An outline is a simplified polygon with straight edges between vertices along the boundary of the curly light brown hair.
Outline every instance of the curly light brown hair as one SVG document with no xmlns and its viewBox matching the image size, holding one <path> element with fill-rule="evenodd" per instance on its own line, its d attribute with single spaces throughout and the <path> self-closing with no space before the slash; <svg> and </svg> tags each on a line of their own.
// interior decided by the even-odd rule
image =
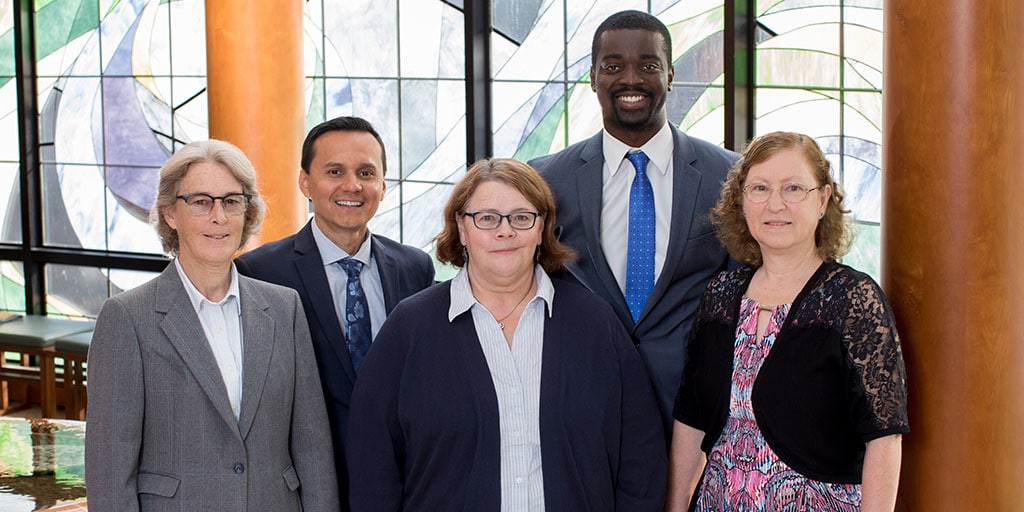
<svg viewBox="0 0 1024 512">
<path fill-rule="evenodd" d="M 518 160 L 506 158 L 482 159 L 472 165 L 464 176 L 455 186 L 444 209 L 444 228 L 435 238 L 437 260 L 462 268 L 466 263 L 465 252 L 460 240 L 457 220 L 465 211 L 466 204 L 481 183 L 489 181 L 497 181 L 510 186 L 522 194 L 540 213 L 540 220 L 543 224 L 541 243 L 536 260 L 548 274 L 563 269 L 567 263 L 576 257 L 575 251 L 558 241 L 554 231 L 556 224 L 555 204 L 552 192 L 546 182 L 533 167 Z"/>
<path fill-rule="evenodd" d="M 853 234 L 846 216 L 849 212 L 843 206 L 844 194 L 840 186 L 832 177 L 830 164 L 817 143 L 807 135 L 791 132 L 772 132 L 755 138 L 744 150 L 742 156 L 728 173 L 718 202 L 711 212 L 711 222 L 718 228 L 718 237 L 732 258 L 742 263 L 757 266 L 762 264 L 761 248 L 750 233 L 743 211 L 743 188 L 750 170 L 753 166 L 765 161 L 782 150 L 791 149 L 798 151 L 810 165 L 812 174 L 818 186 L 830 186 L 832 191 L 823 216 L 815 230 L 815 244 L 820 257 L 826 261 L 833 261 L 846 254 L 852 242 Z"/>
<path fill-rule="evenodd" d="M 227 168 L 242 186 L 242 192 L 251 195 L 245 214 L 244 225 L 239 247 L 240 250 L 253 235 L 259 232 L 265 214 L 266 206 L 257 188 L 255 171 L 252 164 L 242 150 L 230 143 L 214 139 L 191 142 L 177 150 L 160 169 L 159 178 L 158 193 L 154 207 L 150 210 L 150 222 L 155 225 L 158 235 L 167 254 L 177 257 L 179 249 L 179 240 L 177 231 L 168 225 L 161 212 L 173 206 L 179 194 L 179 185 L 184 179 L 192 165 L 203 162 L 220 164 Z"/>
</svg>

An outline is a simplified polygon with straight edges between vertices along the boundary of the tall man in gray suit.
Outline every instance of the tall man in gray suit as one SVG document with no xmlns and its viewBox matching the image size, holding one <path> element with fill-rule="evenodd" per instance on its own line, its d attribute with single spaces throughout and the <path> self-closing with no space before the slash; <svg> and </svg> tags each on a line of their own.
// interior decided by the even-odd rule
<svg viewBox="0 0 1024 512">
<path fill-rule="evenodd" d="M 666 26 L 654 17 L 640 11 L 623 11 L 610 16 L 599 26 L 593 38 L 591 78 L 603 112 L 603 131 L 558 153 L 529 162 L 546 178 L 555 195 L 561 240 L 579 251 L 580 258 L 568 266 L 568 275 L 608 301 L 633 338 L 651 374 L 667 434 L 671 435 L 672 407 L 680 382 L 691 324 L 708 279 L 728 265 L 728 258 L 706 216 L 718 199 L 721 184 L 737 155 L 710 143 L 686 135 L 668 123 L 665 104 L 674 74 L 671 58 L 671 38 Z"/>
<path fill-rule="evenodd" d="M 345 447 L 351 394 L 360 363 L 385 318 L 401 300 L 433 284 L 434 268 L 430 257 L 421 250 L 369 232 L 368 224 L 375 214 L 385 191 L 386 155 L 383 141 L 370 123 L 358 117 L 340 117 L 322 123 L 310 130 L 303 145 L 298 181 L 301 190 L 312 202 L 315 217 L 294 235 L 262 246 L 236 258 L 236 266 L 242 274 L 289 287 L 299 292 L 309 324 L 332 432 L 336 468 L 343 509 L 348 510 L 348 480 L 345 459 Z"/>
</svg>

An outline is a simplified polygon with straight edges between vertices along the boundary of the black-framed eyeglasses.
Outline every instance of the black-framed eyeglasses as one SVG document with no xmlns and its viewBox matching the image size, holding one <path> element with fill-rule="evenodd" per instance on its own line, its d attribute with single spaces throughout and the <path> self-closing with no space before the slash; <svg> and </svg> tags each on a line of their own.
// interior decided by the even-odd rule
<svg viewBox="0 0 1024 512">
<path fill-rule="evenodd" d="M 779 195 L 785 203 L 792 204 L 799 203 L 806 199 L 809 193 L 822 188 L 820 185 L 813 188 L 808 188 L 799 184 L 789 184 L 782 186 L 779 190 Z M 758 204 L 767 202 L 775 190 L 767 185 L 763 184 L 751 184 L 743 188 L 744 195 L 750 201 Z"/>
<path fill-rule="evenodd" d="M 496 212 L 484 211 L 476 212 L 464 212 L 462 216 L 471 217 L 476 228 L 483 230 L 493 230 L 500 226 L 502 219 L 506 219 L 511 227 L 516 230 L 527 230 L 534 227 L 537 219 L 541 214 L 537 212 L 515 212 L 507 214 L 500 214 Z"/>
<path fill-rule="evenodd" d="M 212 210 L 216 201 L 220 200 L 224 212 L 229 215 L 239 215 L 245 212 L 249 203 L 252 198 L 252 194 L 240 193 L 227 194 L 223 196 L 217 197 L 204 193 L 192 193 L 176 196 L 177 199 L 183 200 L 186 204 L 191 214 L 195 216 L 204 216 L 209 214 Z"/>
</svg>

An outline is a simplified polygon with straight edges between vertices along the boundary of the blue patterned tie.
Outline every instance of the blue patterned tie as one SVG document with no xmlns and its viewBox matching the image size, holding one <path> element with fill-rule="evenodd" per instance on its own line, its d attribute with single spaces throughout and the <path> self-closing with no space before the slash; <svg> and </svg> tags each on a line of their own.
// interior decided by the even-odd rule
<svg viewBox="0 0 1024 512">
<path fill-rule="evenodd" d="M 626 157 L 637 170 L 630 189 L 628 237 L 627 270 L 625 292 L 626 301 L 635 323 L 636 322 L 654 286 L 655 260 L 655 206 L 652 186 L 646 174 L 646 168 L 650 158 L 641 151 L 627 153 Z"/>
<path fill-rule="evenodd" d="M 367 300 L 360 280 L 361 262 L 352 258 L 344 258 L 338 262 L 347 274 L 345 317 L 345 327 L 349 350 L 354 369 L 358 373 L 362 362 L 371 346 L 372 334 L 370 316 Z"/>
</svg>

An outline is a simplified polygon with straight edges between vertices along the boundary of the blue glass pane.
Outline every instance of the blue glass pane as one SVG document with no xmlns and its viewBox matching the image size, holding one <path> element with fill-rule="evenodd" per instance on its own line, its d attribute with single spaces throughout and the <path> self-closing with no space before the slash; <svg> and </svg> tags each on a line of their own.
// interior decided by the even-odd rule
<svg viewBox="0 0 1024 512">
<path fill-rule="evenodd" d="M 402 82 L 402 173 L 404 178 L 425 181 L 445 181 L 465 162 L 466 149 L 465 102 L 465 84 L 461 81 L 406 80 Z"/>
<path fill-rule="evenodd" d="M 329 77 L 353 76 L 360 77 L 398 77 L 398 8 L 396 0 L 348 0 L 343 2 L 330 2 L 323 12 L 324 41 L 321 52 L 324 56 L 325 75 Z"/>
</svg>

